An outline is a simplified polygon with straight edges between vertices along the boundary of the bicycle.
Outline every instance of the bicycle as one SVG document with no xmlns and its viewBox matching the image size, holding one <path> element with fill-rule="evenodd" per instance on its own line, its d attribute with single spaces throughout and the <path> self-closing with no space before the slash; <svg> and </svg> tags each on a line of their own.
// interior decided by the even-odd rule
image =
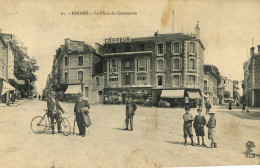
<svg viewBox="0 0 260 168">
<path fill-rule="evenodd" d="M 39 134 L 43 133 L 46 129 L 47 128 L 51 129 L 52 124 L 50 123 L 49 118 L 50 117 L 46 117 L 48 118 L 48 123 L 47 123 L 45 118 L 48 112 L 48 110 L 42 110 L 47 112 L 42 116 L 37 116 L 32 119 L 31 124 L 31 130 L 35 133 Z M 70 123 L 67 118 L 63 118 L 60 112 L 56 112 L 60 115 L 61 129 L 62 133 L 66 136 L 68 136 L 71 132 L 71 127 Z M 55 121 L 53 125 L 57 124 L 56 123 L 56 121 Z"/>
</svg>

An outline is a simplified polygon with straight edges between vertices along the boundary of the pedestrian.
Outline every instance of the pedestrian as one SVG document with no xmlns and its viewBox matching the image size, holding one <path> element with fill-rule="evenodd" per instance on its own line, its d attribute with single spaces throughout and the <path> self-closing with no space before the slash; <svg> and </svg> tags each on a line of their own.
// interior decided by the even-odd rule
<svg viewBox="0 0 260 168">
<path fill-rule="evenodd" d="M 211 143 L 210 147 L 212 148 L 216 147 L 214 148 L 217 148 L 217 145 L 215 141 L 215 134 L 216 120 L 215 115 L 214 117 L 215 112 L 209 112 L 210 118 L 206 126 L 208 127 L 208 139 L 212 140 L 211 141 Z"/>
<path fill-rule="evenodd" d="M 57 123 L 58 133 L 62 133 L 61 128 L 60 116 L 59 109 L 63 114 L 64 112 L 64 111 L 60 105 L 57 99 L 56 98 L 56 93 L 54 92 L 52 92 L 47 101 L 48 116 L 49 116 L 51 120 L 51 124 L 52 134 L 55 134 L 54 129 L 54 119 L 55 119 Z"/>
<path fill-rule="evenodd" d="M 91 124 L 91 122 L 88 114 L 89 112 L 90 106 L 88 102 L 88 101 L 83 99 L 83 95 L 80 91 L 78 94 L 78 99 L 74 107 L 74 113 L 76 116 L 77 125 L 79 130 L 79 136 L 80 134 L 83 138 L 85 136 L 85 132 L 86 128 L 85 129 L 86 125 L 88 128 Z"/>
<path fill-rule="evenodd" d="M 206 110 L 206 116 L 208 114 L 211 108 L 211 105 L 209 101 L 207 100 L 205 104 Z"/>
<path fill-rule="evenodd" d="M 185 140 L 184 144 L 186 147 L 187 143 L 187 139 L 188 135 L 191 140 L 191 145 L 194 146 L 195 146 L 194 142 L 193 141 L 192 124 L 193 118 L 192 114 L 188 113 L 190 112 L 190 108 L 191 107 L 187 106 L 185 108 L 185 114 L 183 116 L 184 124 L 183 124 L 184 140 Z"/>
<path fill-rule="evenodd" d="M 39 93 L 38 97 L 40 101 L 41 98 L 41 95 Z"/>
<path fill-rule="evenodd" d="M 246 103 L 244 101 L 242 107 L 242 112 L 245 112 L 246 107 Z"/>
<path fill-rule="evenodd" d="M 126 127 L 123 129 L 126 130 L 133 131 L 133 117 L 137 108 L 137 107 L 135 103 L 132 98 L 131 99 L 126 101 L 126 114 L 125 123 Z M 129 121 L 130 119 L 130 130 L 128 129 Z"/>
<path fill-rule="evenodd" d="M 233 102 L 229 101 L 229 108 L 227 109 L 232 110 L 232 103 Z"/>
<path fill-rule="evenodd" d="M 200 107 L 197 109 L 198 115 L 196 115 L 194 120 L 193 127 L 194 127 L 197 138 L 197 143 L 198 141 L 197 145 L 200 145 L 200 141 L 199 137 L 201 136 L 202 140 L 202 145 L 205 146 L 206 146 L 204 142 L 204 135 L 205 137 L 204 127 L 206 124 L 206 120 L 204 115 L 202 115 L 202 108 Z"/>
</svg>

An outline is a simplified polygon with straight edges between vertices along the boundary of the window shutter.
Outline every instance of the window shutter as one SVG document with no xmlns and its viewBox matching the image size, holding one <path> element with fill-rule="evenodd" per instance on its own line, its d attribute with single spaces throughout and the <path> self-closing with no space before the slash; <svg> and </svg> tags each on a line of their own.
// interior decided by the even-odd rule
<svg viewBox="0 0 260 168">
<path fill-rule="evenodd" d="M 179 68 L 181 71 L 182 67 L 182 60 L 183 59 L 179 58 Z"/>
<path fill-rule="evenodd" d="M 76 73 L 76 79 L 78 82 L 78 70 Z"/>
<path fill-rule="evenodd" d="M 188 70 L 190 70 L 190 58 L 187 59 Z"/>
<path fill-rule="evenodd" d="M 166 53 L 166 43 L 163 43 L 163 54 Z"/>
<path fill-rule="evenodd" d="M 166 61 L 167 60 L 163 59 L 163 70 L 166 70 Z"/>
<path fill-rule="evenodd" d="M 159 44 L 155 43 L 155 54 L 159 53 L 158 52 L 158 45 Z"/>
<path fill-rule="evenodd" d="M 180 42 L 179 45 L 179 53 L 182 53 L 182 42 Z"/>
<path fill-rule="evenodd" d="M 195 42 L 195 53 L 197 53 L 197 42 Z"/>
<path fill-rule="evenodd" d="M 197 59 L 195 59 L 194 62 L 194 67 L 196 71 L 197 69 Z"/>
</svg>

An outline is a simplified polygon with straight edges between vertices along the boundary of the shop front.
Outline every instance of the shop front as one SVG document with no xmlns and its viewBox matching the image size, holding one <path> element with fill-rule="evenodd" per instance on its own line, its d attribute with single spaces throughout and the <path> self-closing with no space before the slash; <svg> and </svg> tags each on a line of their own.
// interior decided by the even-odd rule
<svg viewBox="0 0 260 168">
<path fill-rule="evenodd" d="M 126 100 L 130 98 L 134 98 L 133 99 L 136 103 L 137 104 L 144 105 L 148 98 L 151 98 L 152 90 L 152 88 L 150 87 L 124 87 L 120 88 L 105 88 L 104 91 L 104 103 L 107 104 L 125 104 Z"/>
</svg>

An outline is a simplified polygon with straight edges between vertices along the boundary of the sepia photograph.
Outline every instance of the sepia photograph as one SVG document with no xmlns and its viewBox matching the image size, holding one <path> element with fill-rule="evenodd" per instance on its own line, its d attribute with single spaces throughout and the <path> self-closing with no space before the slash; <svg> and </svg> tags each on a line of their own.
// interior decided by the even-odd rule
<svg viewBox="0 0 260 168">
<path fill-rule="evenodd" d="M 0 167 L 7 168 L 148 168 L 193 167 L 259 167 L 260 162 L 260 0 L 133 0 L 129 1 L 121 0 L 0 0 Z"/>
</svg>

